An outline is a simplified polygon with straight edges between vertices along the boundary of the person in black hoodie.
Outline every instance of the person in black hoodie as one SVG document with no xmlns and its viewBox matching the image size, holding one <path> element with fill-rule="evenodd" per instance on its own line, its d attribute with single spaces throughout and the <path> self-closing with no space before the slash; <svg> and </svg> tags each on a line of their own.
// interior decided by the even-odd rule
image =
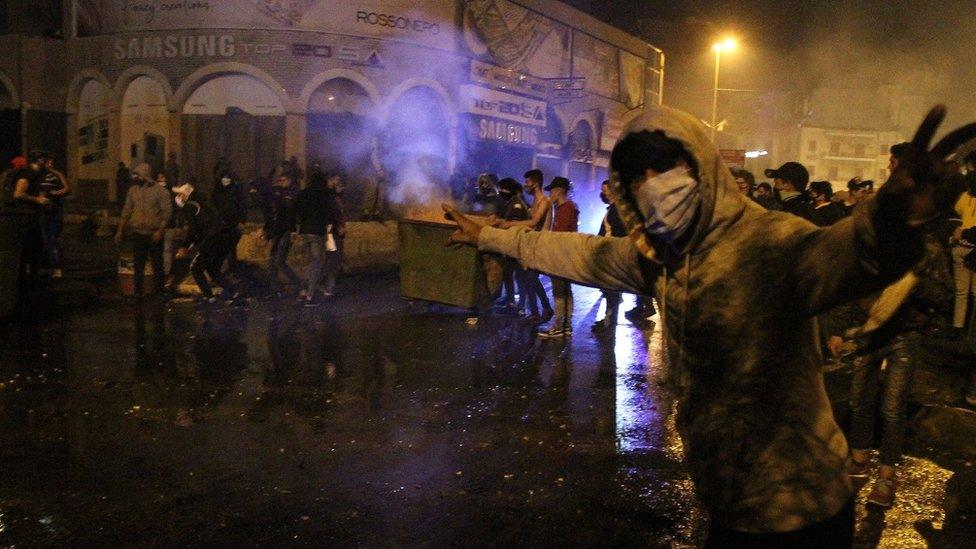
<svg viewBox="0 0 976 549">
<path fill-rule="evenodd" d="M 298 194 L 298 190 L 293 181 L 288 175 L 283 173 L 276 178 L 267 198 L 268 202 L 267 206 L 264 230 L 264 238 L 271 243 L 271 248 L 269 260 L 269 273 L 271 285 L 276 285 L 279 279 L 278 274 L 282 271 L 292 284 L 298 284 L 300 279 L 287 263 L 288 254 L 291 247 L 291 234 L 295 229 L 295 222 L 294 204 Z"/>
<path fill-rule="evenodd" d="M 248 211 L 246 199 L 243 188 L 235 174 L 229 170 L 224 170 L 215 183 L 211 197 L 211 201 L 215 209 L 221 230 L 227 230 L 233 237 L 228 259 L 228 268 L 235 276 L 239 276 L 237 253 L 237 247 L 242 235 Z"/>
<path fill-rule="evenodd" d="M 185 184 L 172 189 L 176 196 L 176 203 L 180 208 L 186 228 L 186 235 L 182 247 L 177 251 L 176 258 L 192 257 L 190 269 L 194 279 L 201 291 L 204 299 L 214 303 L 215 299 L 210 282 L 214 282 L 222 288 L 224 297 L 233 295 L 233 291 L 221 271 L 222 266 L 237 238 L 236 227 L 228 228 L 224 226 L 216 209 L 202 200 L 191 184 Z"/>
<path fill-rule="evenodd" d="M 620 217 L 615 205 L 611 203 L 609 195 L 609 180 L 602 182 L 600 197 L 603 202 L 608 205 L 607 211 L 598 232 L 598 236 L 625 237 L 628 233 L 626 226 Z M 601 290 L 606 302 L 606 310 L 604 318 L 594 323 L 592 327 L 593 331 L 604 331 L 611 330 L 616 327 L 619 309 L 622 298 L 621 291 Z"/>
<path fill-rule="evenodd" d="M 300 297 L 307 305 L 314 304 L 316 287 L 324 268 L 327 246 L 327 240 L 330 236 L 330 231 L 339 224 L 335 198 L 326 185 L 327 177 L 321 172 L 313 172 L 310 177 L 308 186 L 298 194 L 295 203 L 295 213 L 299 235 L 308 260 L 305 289 L 301 291 Z"/>
<path fill-rule="evenodd" d="M 830 226 L 847 216 L 847 213 L 843 206 L 839 203 L 832 201 L 832 197 L 833 193 L 831 184 L 827 181 L 815 181 L 810 184 L 809 195 L 813 202 L 813 222 L 819 226 Z"/>
</svg>

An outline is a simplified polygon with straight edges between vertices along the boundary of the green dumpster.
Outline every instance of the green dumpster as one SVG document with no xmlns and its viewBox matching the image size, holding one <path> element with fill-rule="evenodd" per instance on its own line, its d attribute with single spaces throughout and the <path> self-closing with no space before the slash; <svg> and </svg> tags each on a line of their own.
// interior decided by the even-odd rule
<svg viewBox="0 0 976 549">
<path fill-rule="evenodd" d="M 458 247 L 444 246 L 455 229 L 453 225 L 405 219 L 399 222 L 399 251 L 401 294 L 404 298 L 428 301 L 468 308 L 477 307 L 488 295 L 482 262 L 476 249 L 468 246 Z"/>
<path fill-rule="evenodd" d="M 17 301 L 18 285 L 23 238 L 30 218 L 28 214 L 14 210 L 10 211 L 0 211 L 0 317 L 7 316 L 13 312 Z"/>
</svg>

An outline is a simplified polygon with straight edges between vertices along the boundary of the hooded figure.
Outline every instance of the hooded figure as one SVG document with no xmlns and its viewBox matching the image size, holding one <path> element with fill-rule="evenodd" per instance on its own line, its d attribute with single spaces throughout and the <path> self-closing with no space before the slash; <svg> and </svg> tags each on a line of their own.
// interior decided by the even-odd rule
<svg viewBox="0 0 976 549">
<path fill-rule="evenodd" d="M 904 274 L 921 255 L 921 238 L 914 225 L 952 194 L 948 183 L 957 183 L 943 159 L 966 138 L 976 134 L 974 125 L 950 134 L 929 153 L 927 146 L 945 112 L 935 108 L 917 132 L 912 161 L 901 167 L 872 201 L 831 227 L 820 228 L 797 216 L 764 209 L 739 193 L 730 170 L 724 166 L 704 127 L 692 115 L 656 106 L 630 124 L 611 158 L 611 169 L 619 174 L 623 164 L 641 164 L 639 146 L 624 150 L 624 142 L 657 130 L 681 146 L 673 168 L 657 175 L 647 166 L 647 176 L 616 185 L 614 200 L 631 233 L 625 238 L 480 227 L 446 204 L 445 211 L 460 225 L 452 240 L 518 258 L 524 266 L 590 286 L 647 295 L 655 291 L 661 301 L 668 361 L 679 402 L 676 423 L 699 498 L 712 513 L 711 542 L 734 544 L 744 536 L 804 535 L 827 546 L 850 545 L 854 522 L 852 488 L 845 471 L 849 447 L 834 418 L 824 385 L 815 316 L 835 305 L 880 289 Z"/>
</svg>

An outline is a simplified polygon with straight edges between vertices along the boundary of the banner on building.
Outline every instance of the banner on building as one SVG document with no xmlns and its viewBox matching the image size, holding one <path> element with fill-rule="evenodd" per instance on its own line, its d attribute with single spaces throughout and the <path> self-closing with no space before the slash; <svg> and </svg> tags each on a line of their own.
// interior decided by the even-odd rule
<svg viewBox="0 0 976 549">
<path fill-rule="evenodd" d="M 503 145 L 536 149 L 540 143 L 544 128 L 536 126 L 480 115 L 470 115 L 468 127 L 469 138 L 474 141 L 490 142 Z"/>
<path fill-rule="evenodd" d="M 461 85 L 460 90 L 460 98 L 461 112 L 501 119 L 528 125 L 545 127 L 547 123 L 546 104 L 545 102 L 475 85 Z"/>
<path fill-rule="evenodd" d="M 548 98 L 548 82 L 542 79 L 523 74 L 513 70 L 500 67 L 472 59 L 469 78 L 471 82 L 494 88 L 513 92 L 544 100 Z"/>
<path fill-rule="evenodd" d="M 568 76 L 571 62 L 570 39 L 570 28 L 542 14 L 507 0 L 464 0 L 462 17 L 464 43 L 470 53 L 490 59 L 497 65 L 543 78 Z"/>
<path fill-rule="evenodd" d="M 76 33 L 80 37 L 143 31 L 208 29 L 301 30 L 371 37 L 414 43 L 446 50 L 454 50 L 455 4 L 454 0 L 252 0 L 240 1 L 218 0 L 74 0 Z"/>
</svg>

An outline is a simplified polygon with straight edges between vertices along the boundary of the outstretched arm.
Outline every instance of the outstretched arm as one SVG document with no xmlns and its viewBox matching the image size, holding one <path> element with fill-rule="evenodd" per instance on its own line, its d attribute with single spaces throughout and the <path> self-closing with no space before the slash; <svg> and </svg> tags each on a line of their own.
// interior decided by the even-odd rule
<svg viewBox="0 0 976 549">
<path fill-rule="evenodd" d="M 794 263 L 794 304 L 807 315 L 819 314 L 832 306 L 877 290 L 896 280 L 923 257 L 923 247 L 921 225 L 954 203 L 964 186 L 956 164 L 945 160 L 959 146 L 976 136 L 976 124 L 969 124 L 949 133 L 930 150 L 929 145 L 935 132 L 945 115 L 945 107 L 937 106 L 931 110 L 917 131 L 908 153 L 873 199 L 855 211 L 854 215 L 829 228 L 810 232 L 799 244 Z"/>
<path fill-rule="evenodd" d="M 601 237 L 579 233 L 531 231 L 523 228 L 501 229 L 478 225 L 453 209 L 445 206 L 448 215 L 458 223 L 459 229 L 452 237 L 452 242 L 477 245 L 480 250 L 499 253 L 518 259 L 525 267 L 586 285 L 607 289 L 646 294 L 651 290 L 652 280 L 647 280 L 640 267 L 637 250 L 627 238 Z"/>
</svg>

